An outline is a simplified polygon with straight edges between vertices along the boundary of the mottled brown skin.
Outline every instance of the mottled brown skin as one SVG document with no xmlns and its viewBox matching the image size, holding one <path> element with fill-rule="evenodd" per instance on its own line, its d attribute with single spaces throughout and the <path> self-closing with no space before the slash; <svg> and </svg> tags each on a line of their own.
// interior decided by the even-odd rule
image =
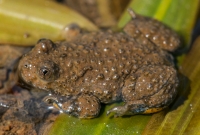
<svg viewBox="0 0 200 135">
<path fill-rule="evenodd" d="M 178 48 L 180 42 L 175 33 L 170 29 L 164 26 L 160 22 L 150 19 L 150 24 L 146 25 L 139 29 L 142 24 L 138 24 L 139 22 L 136 17 L 126 25 L 124 29 L 125 33 L 100 32 L 96 32 L 80 34 L 72 40 L 66 42 L 54 43 L 50 40 L 46 39 L 41 39 L 30 52 L 24 55 L 19 64 L 18 71 L 21 80 L 30 86 L 44 90 L 50 91 L 59 95 L 69 97 L 60 107 L 67 113 L 71 114 L 80 118 L 90 118 L 97 117 L 101 107 L 101 103 L 107 104 L 122 100 L 126 103 L 121 106 L 117 106 L 107 112 L 108 114 L 112 112 L 117 116 L 130 115 L 156 112 L 166 107 L 172 102 L 176 95 L 178 82 L 177 73 L 174 67 L 173 58 L 167 51 L 173 51 Z M 162 30 L 153 33 L 145 27 L 156 27 Z M 155 34 L 157 38 L 158 33 L 164 33 L 164 35 L 159 35 L 161 40 L 152 40 Z M 166 33 L 163 31 L 169 31 L 171 34 Z"/>
</svg>

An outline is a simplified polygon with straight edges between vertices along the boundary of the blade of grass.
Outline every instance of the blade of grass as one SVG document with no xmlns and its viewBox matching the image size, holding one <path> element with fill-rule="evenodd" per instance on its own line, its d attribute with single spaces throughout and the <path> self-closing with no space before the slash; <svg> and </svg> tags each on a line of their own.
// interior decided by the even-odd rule
<svg viewBox="0 0 200 135">
<path fill-rule="evenodd" d="M 4 0 L 0 2 L 0 21 L 1 19 L 0 28 L 0 44 L 10 44 L 27 45 L 31 45 L 35 43 L 39 38 L 50 38 L 53 40 L 58 40 L 66 38 L 62 34 L 62 30 L 68 25 L 72 23 L 77 23 L 81 27 L 88 30 L 97 30 L 98 28 L 92 23 L 71 9 L 59 4 L 52 1 L 45 0 L 39 1 L 41 0 L 32 0 L 28 1 L 24 0 Z"/>
</svg>

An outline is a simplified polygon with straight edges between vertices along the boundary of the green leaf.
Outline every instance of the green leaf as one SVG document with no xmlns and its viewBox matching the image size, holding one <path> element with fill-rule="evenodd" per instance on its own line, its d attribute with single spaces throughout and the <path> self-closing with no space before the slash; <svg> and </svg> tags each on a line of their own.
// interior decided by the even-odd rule
<svg viewBox="0 0 200 135">
<path fill-rule="evenodd" d="M 6 44 L 29 45 L 33 45 L 38 39 L 43 38 L 49 38 L 53 40 L 58 40 L 66 38 L 62 34 L 62 30 L 68 25 L 72 23 L 77 23 L 81 27 L 88 30 L 97 30 L 98 28 L 88 20 L 71 9 L 59 4 L 52 1 L 44 0 L 2 0 L 0 3 L 0 21 L 1 19 L 0 28 L 0 44 Z"/>
<path fill-rule="evenodd" d="M 124 135 L 128 134 L 135 135 L 141 134 L 141 133 L 145 127 L 145 124 L 142 124 L 148 122 L 151 116 L 150 115 L 142 116 L 144 115 L 133 116 L 135 117 L 114 118 L 107 116 L 106 115 L 106 111 L 110 108 L 117 105 L 118 104 L 111 104 L 113 105 L 108 105 L 104 108 L 103 106 L 102 112 L 103 111 L 100 117 L 92 119 L 79 119 L 65 114 L 61 114 L 53 125 L 50 131 L 49 135 L 69 135 L 67 134 L 74 135 L 84 134 L 91 135 L 108 135 L 112 134 L 119 135 Z"/>
</svg>

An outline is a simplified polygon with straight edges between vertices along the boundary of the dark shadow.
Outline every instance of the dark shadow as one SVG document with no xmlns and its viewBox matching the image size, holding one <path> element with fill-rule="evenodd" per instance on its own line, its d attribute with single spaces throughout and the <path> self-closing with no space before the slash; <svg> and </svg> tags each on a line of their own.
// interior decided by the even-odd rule
<svg viewBox="0 0 200 135">
<path fill-rule="evenodd" d="M 105 104 L 101 104 L 101 109 L 99 114 L 98 117 L 102 116 L 105 111 L 106 104 L 105 106 Z"/>
<path fill-rule="evenodd" d="M 174 52 L 175 57 L 176 56 L 180 56 L 182 54 L 188 53 L 191 49 L 193 45 L 193 44 L 195 41 L 200 35 L 200 17 L 197 21 L 195 26 L 192 32 L 190 44 L 189 42 L 187 46 L 182 46 L 181 48 L 177 49 L 178 50 Z M 181 40 L 183 44 L 184 42 L 183 37 Z"/>
<path fill-rule="evenodd" d="M 199 35 L 200 37 L 200 16 L 199 19 L 198 19 L 196 24 L 192 33 L 191 45 L 192 45 L 197 38 Z M 191 48 L 191 46 L 189 47 Z"/>
<path fill-rule="evenodd" d="M 183 105 L 186 100 L 187 100 L 189 95 L 191 91 L 191 87 L 190 86 L 191 82 L 188 77 L 184 76 L 183 74 L 179 73 L 179 82 L 178 91 L 177 95 L 175 99 L 171 104 L 169 107 L 170 109 L 170 111 L 176 110 L 179 106 Z"/>
</svg>

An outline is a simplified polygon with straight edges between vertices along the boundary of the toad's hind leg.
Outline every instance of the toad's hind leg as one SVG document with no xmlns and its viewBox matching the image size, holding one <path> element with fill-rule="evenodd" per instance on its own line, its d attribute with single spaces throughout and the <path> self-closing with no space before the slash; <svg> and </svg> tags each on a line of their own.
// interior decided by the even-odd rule
<svg viewBox="0 0 200 135">
<path fill-rule="evenodd" d="M 101 107 L 99 99 L 92 95 L 84 94 L 80 94 L 82 95 L 75 96 L 69 99 L 68 99 L 61 101 L 61 105 L 60 106 L 60 102 L 56 103 L 56 106 L 54 103 L 54 107 L 55 106 L 61 110 L 65 113 L 81 118 L 93 118 L 98 116 L 100 111 Z"/>
<path fill-rule="evenodd" d="M 174 51 L 180 47 L 180 37 L 171 29 L 160 22 L 154 19 L 147 17 L 141 16 L 135 13 L 134 11 L 130 10 L 129 11 L 130 15 L 132 16 L 132 20 L 129 23 L 128 22 L 124 28 L 124 31 L 129 35 L 137 40 L 139 36 L 142 36 L 143 40 L 147 39 L 156 45 L 165 50 L 170 51 Z M 142 41 L 141 42 L 142 44 Z"/>
<path fill-rule="evenodd" d="M 116 114 L 116 116 L 131 115 L 140 114 L 144 114 L 157 112 L 168 106 L 173 100 L 175 98 L 177 91 L 176 89 L 178 84 L 178 80 L 177 76 L 176 71 L 173 67 L 169 66 L 163 66 L 159 65 L 159 66 L 150 65 L 142 68 L 138 70 L 135 74 L 129 76 L 125 81 L 124 88 L 123 86 L 122 93 L 123 99 L 125 103 L 123 106 L 119 106 L 115 107 L 108 111 L 108 114 L 112 112 Z"/>
</svg>

